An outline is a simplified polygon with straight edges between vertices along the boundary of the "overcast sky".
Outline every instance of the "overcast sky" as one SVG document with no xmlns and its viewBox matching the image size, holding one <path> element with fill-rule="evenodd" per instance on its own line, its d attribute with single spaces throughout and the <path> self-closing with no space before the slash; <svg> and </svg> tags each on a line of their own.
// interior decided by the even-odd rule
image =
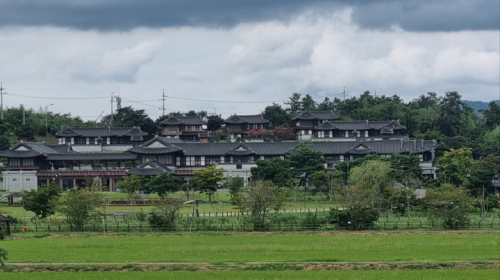
<svg viewBox="0 0 500 280">
<path fill-rule="evenodd" d="M 387 0 L 383 1 L 263 0 L 72 0 L 1 0 L 0 5 L 0 81 L 8 94 L 4 96 L 4 106 L 24 106 L 36 109 L 54 103 L 50 111 L 82 116 L 86 119 L 95 119 L 103 112 L 109 114 L 111 92 L 122 96 L 122 105 L 145 110 L 154 119 L 161 115 L 161 97 L 163 89 L 168 97 L 165 103 L 166 112 L 174 111 L 204 110 L 227 116 L 234 113 L 257 114 L 272 102 L 283 102 L 294 92 L 311 95 L 320 102 L 325 96 L 338 97 L 345 87 L 350 96 L 357 96 L 367 89 L 378 95 L 398 95 L 408 101 L 430 91 L 443 95 L 447 91 L 458 91 L 465 99 L 487 101 L 500 98 L 500 0 Z"/>
</svg>

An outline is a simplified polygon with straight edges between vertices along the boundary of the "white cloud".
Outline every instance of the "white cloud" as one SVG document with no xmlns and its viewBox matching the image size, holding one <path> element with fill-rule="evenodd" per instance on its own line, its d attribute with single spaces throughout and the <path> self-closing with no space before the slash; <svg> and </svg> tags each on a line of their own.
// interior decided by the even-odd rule
<svg viewBox="0 0 500 280">
<path fill-rule="evenodd" d="M 127 32 L 110 32 L 104 33 L 57 28 L 0 28 L 0 75 L 5 87 L 18 94 L 56 96 L 107 95 L 119 87 L 124 100 L 123 105 L 146 109 L 153 118 L 159 116 L 161 103 L 147 102 L 150 106 L 125 101 L 158 100 L 164 88 L 167 95 L 212 100 L 256 101 L 285 100 L 294 92 L 319 96 L 338 94 L 344 86 L 354 96 L 368 90 L 387 95 L 397 94 L 408 100 L 431 90 L 441 94 L 455 89 L 467 99 L 488 101 L 497 97 L 499 82 L 499 31 L 472 31 L 425 33 L 408 32 L 397 28 L 385 31 L 360 29 L 349 22 L 350 10 L 345 10 L 326 17 L 316 17 L 306 14 L 286 24 L 276 21 L 239 25 L 231 29 L 186 28 L 138 29 Z M 166 108 L 182 111 L 215 109 L 226 116 L 233 113 L 257 113 L 269 104 L 238 104 L 190 102 L 169 98 Z M 109 102 L 90 103 L 79 102 L 79 107 L 68 101 L 56 101 L 53 109 L 85 116 L 96 116 L 109 108 Z M 28 99 L 20 100 L 11 95 L 5 102 L 11 106 L 22 102 L 28 106 L 38 108 L 40 100 Z"/>
</svg>

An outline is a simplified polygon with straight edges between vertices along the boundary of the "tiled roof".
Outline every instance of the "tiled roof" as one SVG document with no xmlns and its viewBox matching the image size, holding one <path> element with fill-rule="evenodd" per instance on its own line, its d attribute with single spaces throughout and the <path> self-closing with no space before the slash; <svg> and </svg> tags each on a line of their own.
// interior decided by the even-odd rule
<svg viewBox="0 0 500 280">
<path fill-rule="evenodd" d="M 60 154 L 50 154 L 47 156 L 47 160 L 134 160 L 138 159 L 138 155 L 127 152 L 119 153 L 107 153 L 98 152 L 94 153 L 82 153 Z"/>
<path fill-rule="evenodd" d="M 330 111 L 303 111 L 305 112 L 300 112 L 291 119 L 294 120 L 334 120 L 339 119 L 339 117 L 335 115 Z"/>
<path fill-rule="evenodd" d="M 253 124 L 265 124 L 269 123 L 269 120 L 263 118 L 262 114 L 252 115 L 236 115 L 236 114 L 231 116 L 224 121 L 224 123 L 231 124 L 246 124 L 244 123 Z"/>
<path fill-rule="evenodd" d="M 170 175 L 173 171 L 164 165 L 155 161 L 149 161 L 142 164 L 137 168 L 134 168 L 127 171 L 128 174 L 143 176 L 153 176 L 164 173 L 169 173 Z"/>
<path fill-rule="evenodd" d="M 391 129 L 396 130 L 401 130 L 407 128 L 394 119 L 390 121 L 336 121 L 331 123 L 340 130 L 373 130 L 371 129 L 378 130 L 386 130 L 386 131 Z M 322 126 L 324 123 L 315 127 L 315 129 L 324 130 Z"/>
<path fill-rule="evenodd" d="M 338 127 L 336 126 L 334 122 L 326 121 L 315 127 L 316 130 L 325 131 L 334 130 L 338 130 Z"/>
<path fill-rule="evenodd" d="M 0 152 L 0 157 L 11 158 L 30 158 L 42 156 L 45 157 L 49 154 L 62 153 L 71 153 L 73 152 L 68 145 L 47 145 L 43 142 L 22 142 L 9 149 Z"/>
<path fill-rule="evenodd" d="M 144 136 L 148 134 L 142 131 L 139 127 L 63 127 L 60 132 L 56 133 L 56 136 L 61 137 L 109 137 L 116 136 L 120 137 L 125 136 Z"/>
<path fill-rule="evenodd" d="M 164 120 L 159 124 L 164 125 L 202 125 L 207 124 L 207 122 L 203 120 L 201 116 L 173 116 Z"/>
</svg>

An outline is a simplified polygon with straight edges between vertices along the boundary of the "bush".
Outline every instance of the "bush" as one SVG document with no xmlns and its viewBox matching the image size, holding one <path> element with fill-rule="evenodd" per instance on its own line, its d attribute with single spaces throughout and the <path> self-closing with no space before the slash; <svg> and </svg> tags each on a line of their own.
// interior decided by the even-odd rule
<svg viewBox="0 0 500 280">
<path fill-rule="evenodd" d="M 4 261 L 8 260 L 7 256 L 8 254 L 8 252 L 2 248 L 0 246 L 0 267 L 4 267 L 5 265 Z"/>
<path fill-rule="evenodd" d="M 490 194 L 487 198 L 486 205 L 488 210 L 499 209 L 499 200 L 497 196 L 493 194 Z"/>
<path fill-rule="evenodd" d="M 152 229 L 160 230 L 163 231 L 167 231 L 174 230 L 175 228 L 175 219 L 174 219 L 169 215 L 159 215 L 161 214 L 155 212 L 151 212 L 147 222 L 149 222 Z"/>
<path fill-rule="evenodd" d="M 302 223 L 306 229 L 317 229 L 323 225 L 325 224 L 326 220 L 324 217 L 320 216 L 319 216 L 317 212 L 308 212 L 307 214 L 306 212 L 303 218 Z"/>
<path fill-rule="evenodd" d="M 343 228 L 346 228 L 352 230 L 359 230 L 371 228 L 374 224 L 380 217 L 380 213 L 378 210 L 371 208 L 355 208 L 348 210 L 339 210 L 333 209 L 329 212 L 328 219 L 329 223 L 338 225 Z"/>
</svg>

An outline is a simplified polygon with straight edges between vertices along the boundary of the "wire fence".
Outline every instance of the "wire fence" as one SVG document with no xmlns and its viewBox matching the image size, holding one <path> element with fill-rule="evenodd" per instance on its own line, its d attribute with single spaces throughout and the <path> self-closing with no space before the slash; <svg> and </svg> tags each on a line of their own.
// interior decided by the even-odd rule
<svg viewBox="0 0 500 280">
<path fill-rule="evenodd" d="M 96 223 L 77 226 L 70 224 L 61 223 L 54 225 L 34 225 L 32 226 L 16 224 L 11 226 L 12 233 L 29 232 L 45 232 L 49 233 L 66 232 L 122 233 L 127 232 L 197 232 L 204 231 L 239 232 L 260 231 L 281 232 L 304 231 L 325 231 L 348 230 L 411 230 L 419 229 L 436 230 L 442 230 L 449 229 L 449 227 L 444 226 L 442 222 L 420 222 L 416 223 L 404 222 L 397 223 L 378 222 L 370 224 L 363 224 L 340 226 L 338 224 L 320 223 L 309 224 L 293 222 L 287 223 L 267 223 L 260 225 L 249 222 L 214 222 L 210 221 L 202 223 L 196 223 L 186 220 L 171 226 L 159 227 L 153 226 L 146 222 L 142 223 L 114 223 L 110 224 L 106 223 L 100 224 Z M 500 229 L 500 221 L 495 221 L 484 221 L 470 222 L 460 228 L 467 229 Z"/>
</svg>

